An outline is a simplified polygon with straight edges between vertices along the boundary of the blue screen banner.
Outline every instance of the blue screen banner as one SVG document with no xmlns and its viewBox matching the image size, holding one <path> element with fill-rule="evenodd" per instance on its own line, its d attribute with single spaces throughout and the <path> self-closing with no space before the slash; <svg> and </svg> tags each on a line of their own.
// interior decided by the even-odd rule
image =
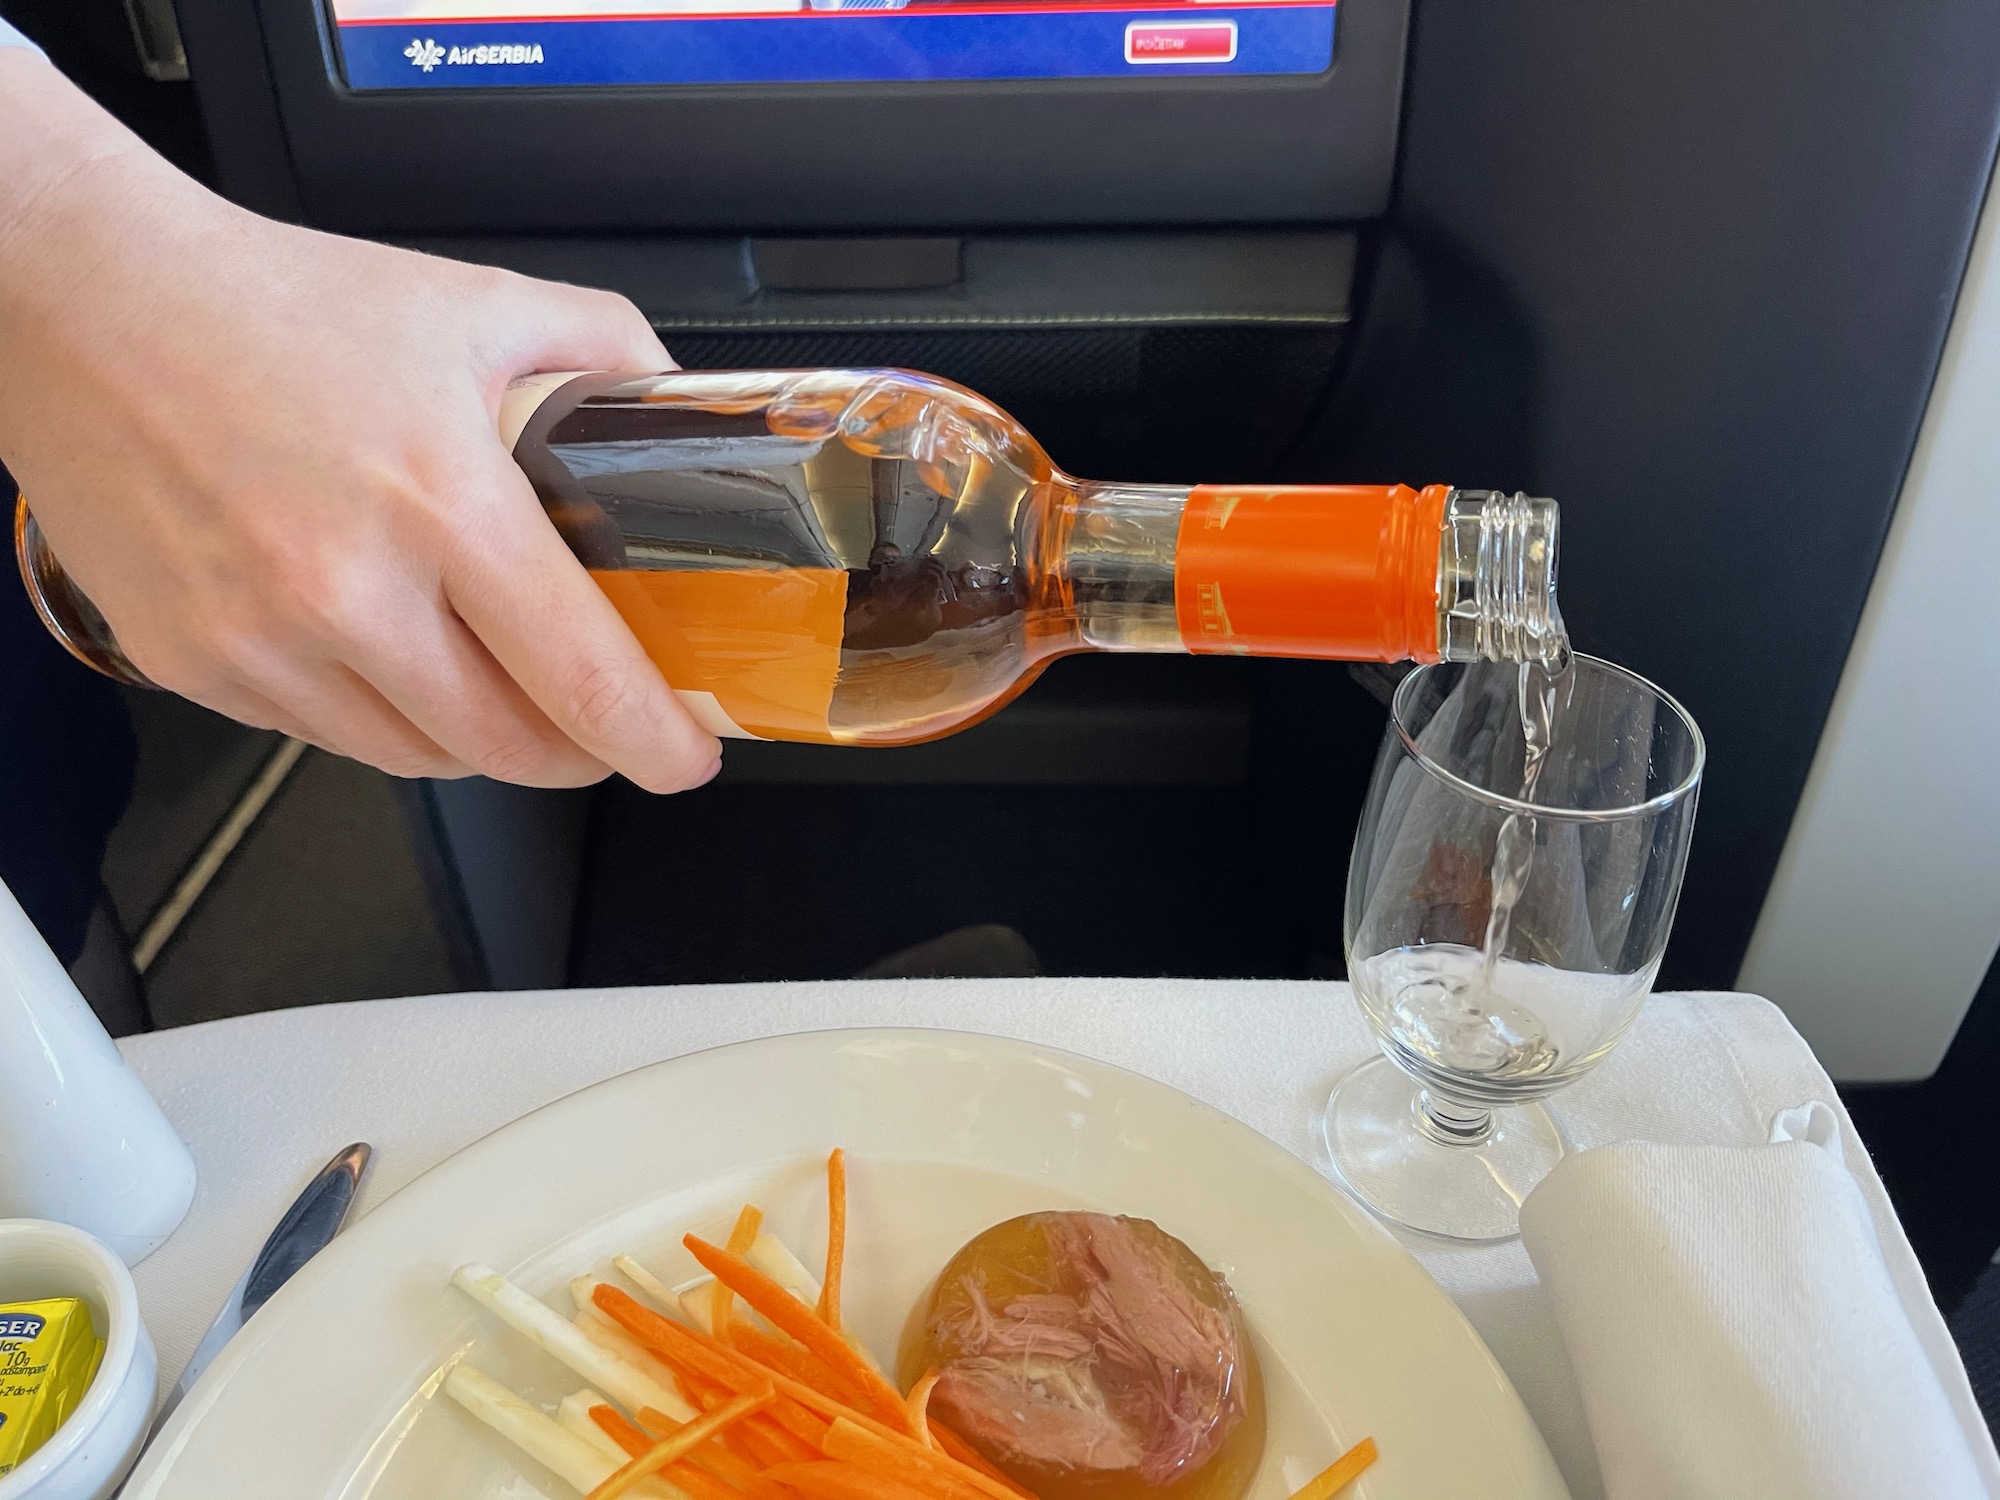
<svg viewBox="0 0 2000 1500">
<path fill-rule="evenodd" d="M 1025 4 L 935 0 L 690 0 L 698 9 L 609 10 L 618 0 L 572 0 L 576 10 L 552 15 L 550 0 L 539 0 L 540 14 L 474 15 L 466 7 L 482 0 L 333 0 L 346 83 L 354 90 L 711 84 L 1318 74 L 1331 65 L 1336 12 L 1325 0 L 1272 0 L 1214 4 L 1185 0 L 1158 8 L 1080 0 Z"/>
</svg>

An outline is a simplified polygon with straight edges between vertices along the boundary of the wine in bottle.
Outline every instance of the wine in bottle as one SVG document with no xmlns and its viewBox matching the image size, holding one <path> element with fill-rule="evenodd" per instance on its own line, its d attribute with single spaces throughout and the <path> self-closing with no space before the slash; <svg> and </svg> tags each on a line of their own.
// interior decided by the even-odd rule
<svg viewBox="0 0 2000 1500">
<path fill-rule="evenodd" d="M 501 408 L 501 431 L 557 528 L 697 718 L 718 735 L 879 746 L 916 744 L 970 726 L 1013 699 L 1057 656 L 1088 650 L 1241 654 L 1364 661 L 1551 660 L 1564 637 L 1556 605 L 1557 509 L 1551 500 L 1442 486 L 1161 486 L 1083 481 L 1060 472 L 1020 424 L 971 390 L 900 369 L 536 375 L 515 382 Z M 99 614 L 64 573 L 23 503 L 16 520 L 19 560 L 44 621 L 78 656 L 111 674 L 142 681 Z"/>
</svg>

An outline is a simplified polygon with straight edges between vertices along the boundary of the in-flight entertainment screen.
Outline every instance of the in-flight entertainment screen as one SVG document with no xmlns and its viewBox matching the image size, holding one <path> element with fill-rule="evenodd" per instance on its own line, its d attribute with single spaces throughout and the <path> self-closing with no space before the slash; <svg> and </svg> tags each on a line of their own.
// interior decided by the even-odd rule
<svg viewBox="0 0 2000 1500">
<path fill-rule="evenodd" d="M 1336 9 L 1328 0 L 1180 0 L 1151 5 L 1128 0 L 330 0 L 347 84 L 357 90 L 472 87 L 783 83 L 1320 73 L 1331 65 Z"/>
</svg>

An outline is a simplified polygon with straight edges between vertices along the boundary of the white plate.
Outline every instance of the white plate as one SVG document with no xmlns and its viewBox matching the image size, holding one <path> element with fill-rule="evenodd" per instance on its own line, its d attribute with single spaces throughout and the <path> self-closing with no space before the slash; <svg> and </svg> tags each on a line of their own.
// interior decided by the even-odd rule
<svg viewBox="0 0 2000 1500">
<path fill-rule="evenodd" d="M 823 1158 L 836 1143 L 850 1155 L 849 1319 L 880 1353 L 891 1357 L 905 1314 L 951 1251 L 984 1226 L 1034 1208 L 1085 1207 L 1155 1219 L 1229 1277 L 1258 1341 L 1270 1396 L 1269 1441 L 1254 1500 L 1283 1496 L 1364 1434 L 1377 1440 L 1382 1457 L 1355 1492 L 1359 1500 L 1546 1500 L 1567 1495 L 1549 1453 L 1502 1371 L 1443 1292 L 1389 1234 L 1303 1163 L 1251 1129 L 1164 1085 L 1094 1061 L 1014 1041 L 944 1032 L 843 1030 L 752 1041 L 639 1069 L 549 1105 L 459 1152 L 367 1215 L 298 1273 L 231 1343 L 177 1413 L 126 1489 L 127 1500 L 510 1500 L 575 1498 L 557 1479 L 516 1467 L 515 1456 L 435 1391 L 442 1369 L 461 1354 L 534 1399 L 552 1403 L 581 1383 L 446 1286 L 457 1264 L 485 1260 L 567 1313 L 567 1280 L 629 1250 L 673 1282 L 695 1271 L 678 1240 L 689 1229 L 720 1239 L 743 1201 L 763 1203 L 772 1228 L 810 1264 L 823 1248 Z"/>
</svg>

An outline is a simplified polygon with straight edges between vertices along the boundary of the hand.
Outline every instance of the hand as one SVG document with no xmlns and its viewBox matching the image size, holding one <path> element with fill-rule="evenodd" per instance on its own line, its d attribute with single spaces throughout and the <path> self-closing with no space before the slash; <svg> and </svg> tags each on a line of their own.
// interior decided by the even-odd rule
<svg viewBox="0 0 2000 1500">
<path fill-rule="evenodd" d="M 496 434 L 498 399 L 510 378 L 530 371 L 673 368 L 647 322 L 625 299 L 274 223 L 232 206 L 175 171 L 30 53 L 0 49 L 0 451 L 64 566 L 103 612 L 131 660 L 155 682 L 247 723 L 274 728 L 402 775 L 485 775 L 540 786 L 586 785 L 615 769 L 654 792 L 697 786 L 719 770 L 719 744 L 693 722 L 609 603 L 564 546 Z"/>
</svg>

